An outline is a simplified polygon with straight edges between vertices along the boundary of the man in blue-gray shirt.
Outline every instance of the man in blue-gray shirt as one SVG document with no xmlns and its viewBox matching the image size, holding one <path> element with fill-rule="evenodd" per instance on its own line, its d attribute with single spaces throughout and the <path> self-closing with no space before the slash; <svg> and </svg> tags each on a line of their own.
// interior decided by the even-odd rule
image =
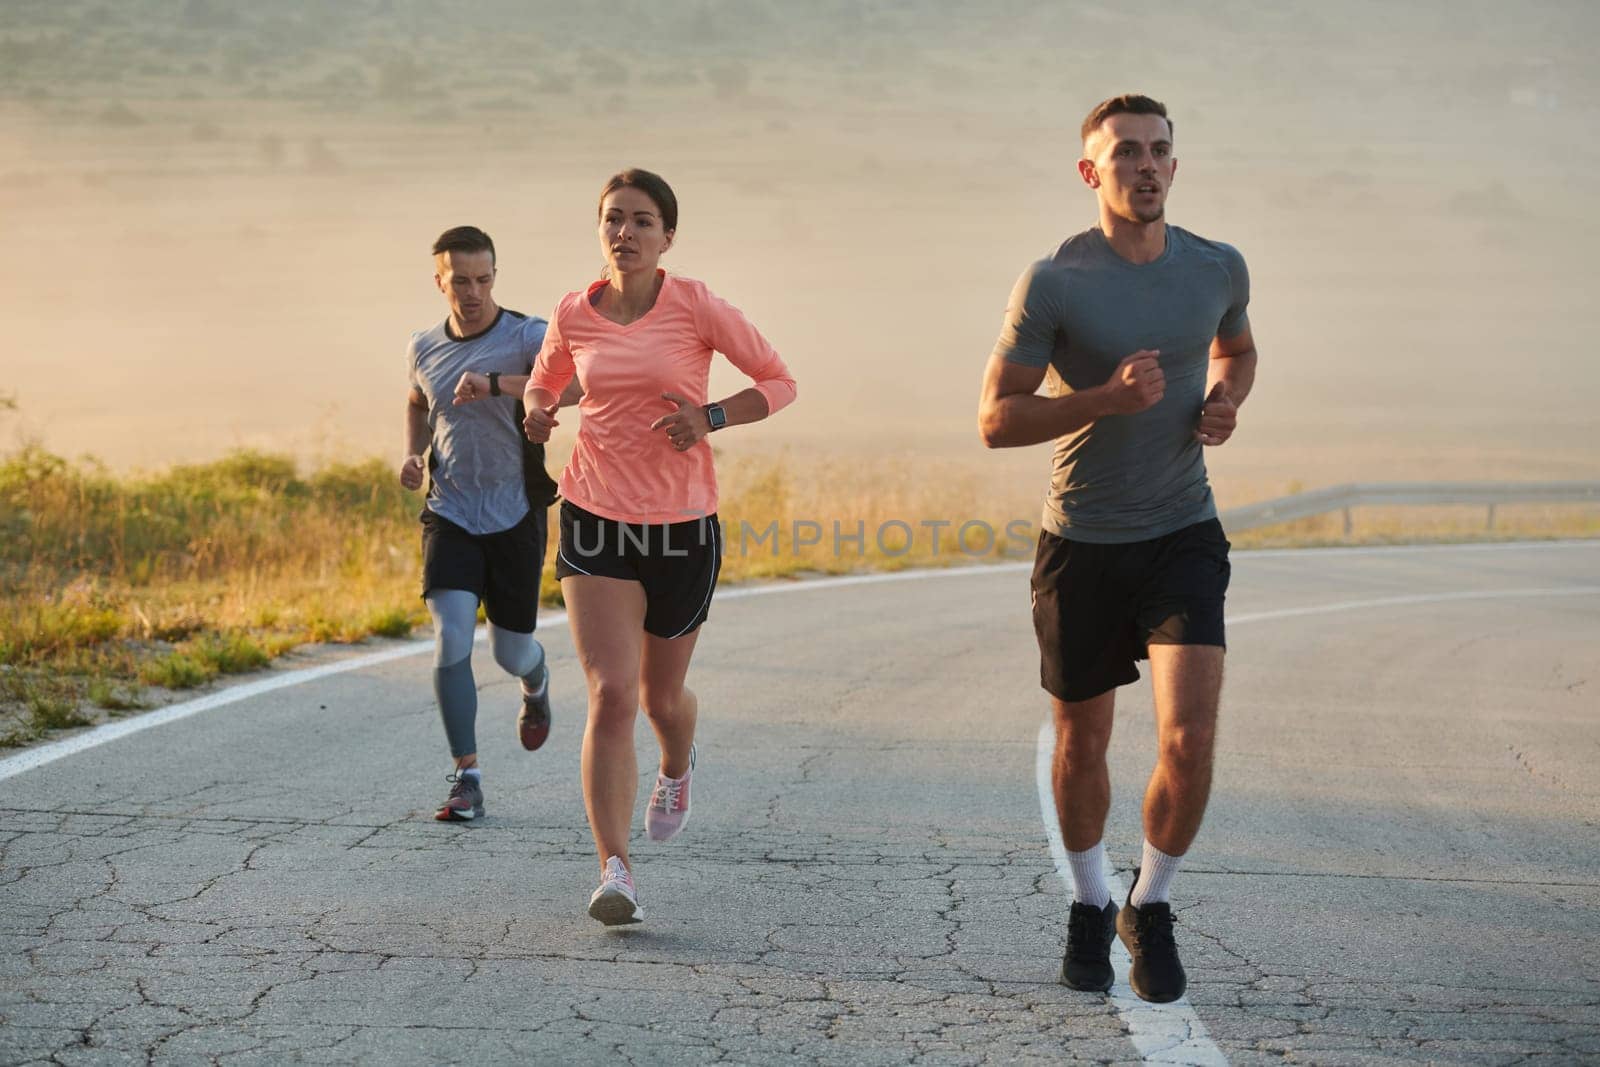
<svg viewBox="0 0 1600 1067">
<path fill-rule="evenodd" d="M 423 593 L 436 629 L 434 687 L 455 767 L 448 777 L 452 788 L 434 816 L 441 821 L 469 821 L 485 814 L 475 732 L 477 694 L 470 664 L 477 609 L 483 603 L 495 662 L 522 681 L 519 739 L 529 751 L 541 746 L 550 731 L 549 675 L 542 646 L 533 638 L 546 542 L 547 507 L 555 500 L 555 485 L 544 469 L 544 446 L 529 443 L 521 432 L 523 388 L 545 335 L 546 321 L 498 307 L 492 294 L 497 269 L 492 239 L 477 227 L 457 227 L 442 234 L 433 245 L 435 280 L 450 310 L 443 322 L 413 335 L 406 357 L 409 380 L 405 422 L 405 453 L 398 476 L 405 489 L 419 489 L 430 474 L 426 503 L 422 512 Z"/>
<path fill-rule="evenodd" d="M 1032 580 L 1033 614 L 1056 730 L 1052 783 L 1074 885 L 1062 979 L 1073 988 L 1104 991 L 1113 985 L 1109 945 L 1119 935 L 1132 956 L 1131 986 L 1145 1000 L 1164 1002 L 1182 997 L 1187 982 L 1172 935 L 1169 883 L 1199 830 L 1208 797 L 1224 655 L 1223 602 L 1229 578 L 1228 543 L 1218 522 L 1201 450 L 1227 442 L 1254 378 L 1257 355 L 1247 315 L 1249 277 L 1238 251 L 1165 223 L 1164 206 L 1176 170 L 1172 124 L 1161 102 L 1131 94 L 1102 101 L 1083 122 L 1080 176 L 1097 195 L 1100 221 L 1024 272 L 1011 295 L 1004 324 L 985 371 L 979 413 L 980 434 L 988 448 L 1054 442 L 1054 464 Z M 1138 680 L 1137 659 L 1151 660 L 1159 754 L 1143 802 L 1144 846 L 1127 902 L 1120 911 L 1111 899 L 1102 837 L 1111 794 L 1107 760 L 1116 687 Z M 1035 395 L 1051 369 L 1056 380 L 1049 396 Z"/>
</svg>

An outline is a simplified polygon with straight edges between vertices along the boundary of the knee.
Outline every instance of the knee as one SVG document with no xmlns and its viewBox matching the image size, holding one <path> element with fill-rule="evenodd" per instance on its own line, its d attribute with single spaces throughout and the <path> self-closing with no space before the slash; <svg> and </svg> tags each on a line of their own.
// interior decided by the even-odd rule
<svg viewBox="0 0 1600 1067">
<path fill-rule="evenodd" d="M 682 703 L 682 689 L 675 692 L 667 692 L 659 688 L 645 687 L 640 690 L 640 705 L 646 716 L 653 721 L 667 720 L 675 717 Z"/>
<path fill-rule="evenodd" d="M 1071 715 L 1058 713 L 1055 718 L 1056 738 L 1056 747 L 1059 759 L 1064 761 L 1070 766 L 1103 764 L 1109 744 L 1111 733 L 1111 722 L 1109 716 L 1083 714 Z"/>
<path fill-rule="evenodd" d="M 618 680 L 601 677 L 589 679 L 590 704 L 589 717 L 595 728 L 606 732 L 625 731 L 631 736 L 634 718 L 638 705 L 638 691 L 636 685 Z"/>
<path fill-rule="evenodd" d="M 1160 760 L 1169 767 L 1188 774 L 1208 771 L 1211 766 L 1215 734 L 1214 727 L 1208 725 L 1188 724 L 1169 728 L 1164 732 L 1160 740 Z"/>
<path fill-rule="evenodd" d="M 498 666 L 507 673 L 521 677 L 527 675 L 537 669 L 542 658 L 537 644 L 531 637 L 524 635 L 515 635 L 521 640 L 496 640 L 493 644 L 494 657 Z"/>
<path fill-rule="evenodd" d="M 1105 766 L 1109 737 L 1091 731 L 1077 730 L 1058 733 L 1057 749 L 1058 761 L 1070 771 L 1087 770 Z"/>
</svg>

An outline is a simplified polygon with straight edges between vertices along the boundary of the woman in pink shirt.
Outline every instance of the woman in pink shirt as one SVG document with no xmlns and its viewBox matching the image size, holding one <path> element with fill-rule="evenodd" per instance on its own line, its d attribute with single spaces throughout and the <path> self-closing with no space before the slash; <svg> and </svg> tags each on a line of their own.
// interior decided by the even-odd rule
<svg viewBox="0 0 1600 1067">
<path fill-rule="evenodd" d="M 709 433 L 761 420 L 794 400 L 796 386 L 780 356 L 736 308 L 712 294 L 703 283 L 664 272 L 657 261 L 671 247 L 677 223 L 677 200 L 665 180 L 645 170 L 626 170 L 606 182 L 599 205 L 599 239 L 609 268 L 605 277 L 559 302 L 525 393 L 527 437 L 545 443 L 556 425 L 556 400 L 575 374 L 583 389 L 581 426 L 559 485 L 563 496 L 557 566 L 577 651 L 588 681 L 589 711 L 582 752 L 582 778 L 587 811 L 601 865 L 601 883 L 590 900 L 589 915 L 608 925 L 643 921 L 627 847 L 638 780 L 633 738 L 637 709 L 642 706 L 658 738 L 662 760 L 646 814 L 647 835 L 654 841 L 667 841 L 683 828 L 690 812 L 690 780 L 695 764 L 696 698 L 683 682 L 719 573 L 722 544 Z M 715 403 L 706 402 L 712 352 L 720 351 L 755 384 Z"/>
</svg>

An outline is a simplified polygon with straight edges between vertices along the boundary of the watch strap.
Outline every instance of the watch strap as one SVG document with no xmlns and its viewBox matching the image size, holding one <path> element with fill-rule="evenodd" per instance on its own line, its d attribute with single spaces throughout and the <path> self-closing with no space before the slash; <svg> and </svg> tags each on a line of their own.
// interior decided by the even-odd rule
<svg viewBox="0 0 1600 1067">
<path fill-rule="evenodd" d="M 487 376 L 489 384 L 490 395 L 497 397 L 503 395 L 499 384 L 500 372 L 490 372 Z"/>
</svg>

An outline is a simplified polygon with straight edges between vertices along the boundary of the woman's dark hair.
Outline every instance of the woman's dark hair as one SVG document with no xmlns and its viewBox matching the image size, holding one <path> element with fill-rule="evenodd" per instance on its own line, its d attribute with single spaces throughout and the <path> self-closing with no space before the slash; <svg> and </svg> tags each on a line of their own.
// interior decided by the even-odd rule
<svg viewBox="0 0 1600 1067">
<path fill-rule="evenodd" d="M 639 168 L 629 168 L 612 176 L 603 187 L 599 200 L 599 210 L 603 210 L 605 198 L 613 192 L 622 188 L 635 188 L 645 193 L 654 203 L 660 215 L 664 231 L 670 233 L 676 230 L 678 219 L 678 206 L 676 197 L 668 183 L 657 174 Z"/>
</svg>

